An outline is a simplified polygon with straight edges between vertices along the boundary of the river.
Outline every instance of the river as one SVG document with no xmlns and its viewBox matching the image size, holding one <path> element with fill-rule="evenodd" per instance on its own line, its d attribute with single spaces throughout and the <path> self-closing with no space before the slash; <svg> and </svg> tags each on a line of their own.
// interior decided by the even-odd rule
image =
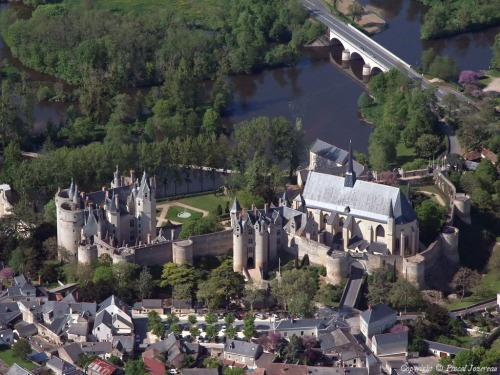
<svg viewBox="0 0 500 375">
<path fill-rule="evenodd" d="M 300 58 L 295 66 L 271 69 L 250 76 L 240 75 L 230 77 L 234 90 L 234 100 L 228 116 L 223 120 L 227 124 L 233 124 L 259 116 L 285 116 L 291 119 L 301 118 L 307 139 L 311 142 L 318 138 L 347 149 L 350 138 L 356 150 L 367 152 L 368 140 L 372 128 L 358 118 L 357 99 L 364 89 L 361 81 L 361 72 L 362 60 L 352 62 L 353 69 L 342 69 L 339 64 L 341 51 L 338 47 L 325 47 L 321 48 L 304 48 Z M 363 0 L 364 3 L 378 7 L 389 25 L 387 29 L 373 38 L 410 64 L 419 65 L 422 51 L 431 47 L 440 53 L 453 57 L 461 69 L 478 70 L 488 68 L 491 57 L 491 48 L 495 35 L 500 31 L 500 27 L 494 27 L 481 32 L 469 33 L 449 38 L 432 41 L 420 41 L 419 34 L 421 20 L 426 9 L 422 4 L 414 0 Z M 45 121 L 50 120 L 57 123 L 63 116 L 68 104 L 47 102 L 37 103 L 34 112 L 37 128 L 41 130 Z M 26 69 L 17 60 L 13 59 L 7 46 L 0 39 L 0 60 L 7 59 L 11 64 L 30 75 L 33 79 L 52 80 L 52 78 Z"/>
</svg>

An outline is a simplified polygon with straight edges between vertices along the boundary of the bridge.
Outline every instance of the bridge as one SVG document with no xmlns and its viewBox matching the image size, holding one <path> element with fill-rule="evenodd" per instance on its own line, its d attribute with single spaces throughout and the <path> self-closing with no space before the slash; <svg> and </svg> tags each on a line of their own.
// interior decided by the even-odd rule
<svg viewBox="0 0 500 375">
<path fill-rule="evenodd" d="M 363 266 L 358 262 L 354 262 L 350 267 L 350 276 L 347 283 L 342 296 L 340 303 L 340 308 L 345 307 L 356 308 L 358 303 L 361 296 L 361 292 L 365 277 L 365 272 Z"/>
</svg>

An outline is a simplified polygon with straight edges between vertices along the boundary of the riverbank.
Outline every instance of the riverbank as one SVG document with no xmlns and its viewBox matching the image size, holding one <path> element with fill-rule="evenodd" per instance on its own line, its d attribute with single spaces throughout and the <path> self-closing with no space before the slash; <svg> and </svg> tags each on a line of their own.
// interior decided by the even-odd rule
<svg viewBox="0 0 500 375">
<path fill-rule="evenodd" d="M 374 35 L 381 32 L 387 28 L 387 24 L 385 20 L 378 14 L 379 12 L 375 7 L 368 5 L 364 5 L 366 6 L 361 6 L 360 19 L 354 22 L 369 35 Z M 355 3 L 355 0 L 325 0 L 332 10 L 336 9 L 335 10 L 343 16 L 352 20 L 350 6 Z"/>
</svg>

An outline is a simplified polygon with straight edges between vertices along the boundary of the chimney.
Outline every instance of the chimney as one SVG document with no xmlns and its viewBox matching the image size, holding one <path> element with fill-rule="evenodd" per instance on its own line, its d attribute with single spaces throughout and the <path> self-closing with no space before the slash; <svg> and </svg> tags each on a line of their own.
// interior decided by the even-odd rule
<svg viewBox="0 0 500 375">
<path fill-rule="evenodd" d="M 252 204 L 252 210 L 254 213 L 255 215 L 256 211 L 256 205 L 254 204 Z"/>
<path fill-rule="evenodd" d="M 371 311 L 372 309 L 371 305 L 368 305 L 368 310 Z"/>
<path fill-rule="evenodd" d="M 265 213 L 267 213 L 269 209 L 269 204 L 267 203 L 264 204 L 264 209 Z"/>
<path fill-rule="evenodd" d="M 148 233 L 147 236 L 147 243 L 150 244 L 151 244 L 151 233 Z"/>
<path fill-rule="evenodd" d="M 136 174 L 134 170 L 130 170 L 131 185 L 132 183 L 133 185 L 136 179 Z"/>
<path fill-rule="evenodd" d="M 38 283 L 41 287 L 42 283 L 42 277 L 43 276 L 39 275 L 38 282 Z"/>
<path fill-rule="evenodd" d="M 155 181 L 155 177 L 150 177 L 150 187 L 153 189 L 157 188 L 156 187 Z"/>
</svg>

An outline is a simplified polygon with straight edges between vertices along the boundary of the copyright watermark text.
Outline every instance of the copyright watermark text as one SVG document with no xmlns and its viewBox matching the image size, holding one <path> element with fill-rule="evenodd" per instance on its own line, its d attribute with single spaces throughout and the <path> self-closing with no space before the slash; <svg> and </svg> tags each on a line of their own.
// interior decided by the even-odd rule
<svg viewBox="0 0 500 375">
<path fill-rule="evenodd" d="M 407 363 L 401 366 L 401 371 L 416 373 L 421 374 L 425 374 L 429 373 L 434 369 L 440 372 L 451 372 L 455 373 L 460 372 L 496 372 L 498 368 L 496 367 L 482 367 L 470 365 L 459 367 L 450 364 L 446 366 L 439 364 L 434 366 L 430 365 L 414 365 Z"/>
</svg>

